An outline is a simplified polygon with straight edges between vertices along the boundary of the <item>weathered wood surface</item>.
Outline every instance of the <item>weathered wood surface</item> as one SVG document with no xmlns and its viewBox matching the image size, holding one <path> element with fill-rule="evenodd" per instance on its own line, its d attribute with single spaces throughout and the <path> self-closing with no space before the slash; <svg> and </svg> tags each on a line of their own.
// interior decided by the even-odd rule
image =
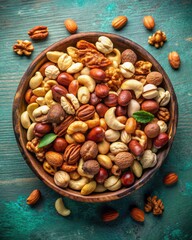
<svg viewBox="0 0 192 240">
<path fill-rule="evenodd" d="M 192 133 L 191 129 L 192 115 L 192 85 L 191 81 L 192 71 L 192 16 L 192 0 L 178 1 L 127 1 L 123 0 L 115 1 L 90 0 L 58 1 L 28 1 L 24 0 L 12 1 L 4 1 L 0 0 L 0 24 L 1 28 L 0 37 L 1 41 L 0 48 L 1 57 L 0 72 L 0 107 L 1 111 L 0 118 L 0 202 L 0 239 L 94 239 L 145 239 L 149 240 L 192 239 L 192 230 L 191 226 L 192 218 L 192 206 L 191 202 L 192 192 L 192 162 L 191 157 Z M 54 208 L 54 202 L 60 196 L 43 184 L 32 172 L 23 160 L 16 143 L 12 128 L 12 103 L 16 89 L 21 78 L 30 63 L 41 51 L 53 43 L 69 35 L 63 25 L 63 21 L 70 17 L 77 21 L 79 28 L 78 32 L 99 31 L 117 33 L 134 41 L 141 45 L 155 57 L 166 71 L 171 80 L 177 96 L 179 107 L 179 122 L 176 136 L 171 150 L 164 164 L 156 175 L 144 187 L 128 197 L 108 203 L 100 203 L 94 204 L 77 202 L 64 198 L 67 206 L 71 209 L 72 213 L 67 219 L 58 215 Z M 155 217 L 151 214 L 146 214 L 146 220 L 143 225 L 132 221 L 128 213 L 129 207 L 133 204 L 143 208 L 143 200 L 146 193 L 156 194 L 164 201 L 165 211 L 162 217 Z M 44 25 L 48 26 L 50 34 L 46 41 L 34 42 L 35 50 L 30 58 L 20 57 L 12 51 L 12 45 L 19 39 L 28 39 L 27 31 L 37 25 Z M 147 38 L 151 33 L 144 28 L 142 24 L 143 15 L 153 15 L 156 21 L 155 30 L 161 29 L 166 33 L 168 40 L 162 49 L 157 49 L 147 44 Z M 117 221 L 106 224 L 101 223 L 99 212 L 105 204 L 115 207 L 120 213 L 120 217 Z M 32 208 L 26 205 L 26 198 L 33 188 L 40 188 L 43 198 L 38 205 Z M 162 185 L 162 177 L 169 171 L 177 172 L 179 176 L 178 185 L 168 188 Z M 179 70 L 175 71 L 169 66 L 167 58 L 168 53 L 175 50 L 179 52 L 182 63 Z M 111 26 L 112 19 L 119 15 L 126 15 L 129 19 L 127 26 L 120 31 L 115 31 Z"/>
</svg>

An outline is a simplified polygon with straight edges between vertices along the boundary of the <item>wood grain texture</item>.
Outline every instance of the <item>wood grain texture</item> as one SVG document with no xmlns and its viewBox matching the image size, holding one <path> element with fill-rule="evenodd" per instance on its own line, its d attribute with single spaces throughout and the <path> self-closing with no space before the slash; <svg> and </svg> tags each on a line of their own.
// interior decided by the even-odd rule
<svg viewBox="0 0 192 240">
<path fill-rule="evenodd" d="M 129 2 L 121 0 L 115 2 L 111 0 L 105 1 L 77 0 L 35 1 L 18 0 L 17 2 L 9 0 L 0 2 L 0 25 L 1 29 L 0 36 L 1 41 L 0 48 L 1 55 L 0 74 L 0 139 L 1 143 L 0 160 L 0 207 L 1 211 L 0 220 L 0 239 L 91 239 L 95 240 L 102 239 L 146 239 L 157 240 L 180 239 L 188 240 L 192 237 L 191 223 L 192 219 L 191 215 L 192 209 L 191 201 L 192 193 L 192 179 L 191 174 L 192 166 L 191 155 L 192 133 L 191 129 L 192 115 L 191 111 L 192 101 L 191 68 L 192 50 L 191 33 L 192 20 L 191 16 L 192 8 L 192 0 L 164 1 L 135 1 Z M 141 45 L 155 57 L 165 70 L 170 78 L 177 96 L 179 107 L 179 119 L 177 133 L 171 150 L 164 164 L 153 178 L 143 187 L 132 195 L 108 204 L 120 212 L 120 218 L 112 223 L 102 224 L 99 213 L 104 204 L 79 203 L 65 198 L 66 205 L 71 209 L 72 213 L 68 218 L 63 218 L 57 214 L 54 208 L 54 202 L 59 196 L 36 177 L 25 163 L 17 146 L 12 128 L 12 104 L 15 92 L 22 76 L 33 59 L 47 47 L 57 41 L 69 36 L 63 24 L 64 20 L 70 17 L 77 21 L 79 28 L 78 32 L 99 31 L 117 33 L 134 41 Z M 159 218 L 147 213 L 144 225 L 137 224 L 130 219 L 128 212 L 129 207 L 134 204 L 143 209 L 143 198 L 146 193 L 156 194 L 163 200 L 165 207 L 165 213 Z M 12 48 L 17 39 L 28 39 L 27 31 L 36 25 L 48 25 L 50 34 L 47 40 L 40 42 L 34 42 L 35 49 L 31 57 L 20 57 L 13 53 Z M 148 36 L 158 29 L 163 30 L 166 34 L 168 39 L 163 48 L 157 50 L 147 43 Z M 42 191 L 43 200 L 36 206 L 32 208 L 26 205 L 25 201 L 31 190 L 38 188 Z M 178 184 L 170 188 L 162 185 L 163 176 L 170 171 L 178 172 L 179 178 Z M 181 68 L 176 71 L 169 66 L 167 56 L 170 51 L 178 51 L 181 58 Z M 127 26 L 120 31 L 115 31 L 111 26 L 111 22 L 117 15 L 126 15 L 129 20 Z M 143 27 L 142 22 L 143 15 L 151 15 L 155 18 L 156 24 L 154 31 L 150 32 Z"/>
</svg>

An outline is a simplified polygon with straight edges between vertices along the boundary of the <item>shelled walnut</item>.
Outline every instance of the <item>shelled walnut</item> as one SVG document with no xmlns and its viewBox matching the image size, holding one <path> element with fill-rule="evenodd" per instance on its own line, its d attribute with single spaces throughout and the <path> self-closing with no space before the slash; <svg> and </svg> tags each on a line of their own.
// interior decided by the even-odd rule
<svg viewBox="0 0 192 240">
<path fill-rule="evenodd" d="M 27 40 L 23 41 L 24 40 L 17 40 L 17 44 L 14 44 L 13 47 L 13 51 L 17 53 L 19 55 L 23 55 L 30 56 L 34 49 L 34 48 L 31 42 Z"/>
</svg>

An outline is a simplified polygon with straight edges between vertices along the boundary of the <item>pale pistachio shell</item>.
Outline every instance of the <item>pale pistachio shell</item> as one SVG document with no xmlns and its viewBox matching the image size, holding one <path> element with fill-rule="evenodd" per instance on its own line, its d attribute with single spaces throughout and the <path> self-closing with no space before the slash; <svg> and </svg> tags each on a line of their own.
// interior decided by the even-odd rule
<svg viewBox="0 0 192 240">
<path fill-rule="evenodd" d="M 121 188 L 122 184 L 120 178 L 113 186 L 109 187 L 108 186 L 108 190 L 112 191 L 116 191 Z"/>
<path fill-rule="evenodd" d="M 121 142 L 115 142 L 111 144 L 110 147 L 110 152 L 115 155 L 119 153 L 120 152 L 124 152 L 128 151 L 128 147 L 125 143 Z"/>
<path fill-rule="evenodd" d="M 77 97 L 80 103 L 85 104 L 87 104 L 89 102 L 90 98 L 90 93 L 87 87 L 83 86 L 79 88 L 77 93 Z"/>
<path fill-rule="evenodd" d="M 131 140 L 131 134 L 128 134 L 124 129 L 123 131 L 122 129 L 120 138 L 121 142 L 122 142 L 126 144 L 128 144 Z"/>
<path fill-rule="evenodd" d="M 125 78 L 131 78 L 135 72 L 135 68 L 133 64 L 130 62 L 124 62 L 123 64 L 119 66 L 119 68 L 122 74 Z"/>
<path fill-rule="evenodd" d="M 137 178 L 140 178 L 142 176 L 143 168 L 142 170 L 142 165 L 136 160 L 134 160 L 133 165 L 132 163 L 131 169 L 134 174 Z"/>
<path fill-rule="evenodd" d="M 80 191 L 85 185 L 86 184 L 90 181 L 89 180 L 87 177 L 82 177 L 81 179 L 77 180 L 70 180 L 69 183 L 69 187 L 74 190 Z"/>
<path fill-rule="evenodd" d="M 168 127 L 166 123 L 162 120 L 158 120 L 160 121 L 157 121 L 157 125 L 158 124 L 160 128 L 160 132 L 163 133 L 165 133 L 167 131 Z"/>
<path fill-rule="evenodd" d="M 166 106 L 169 102 L 171 97 L 169 91 L 166 91 L 163 99 L 161 100 L 160 105 L 161 106 Z"/>
<path fill-rule="evenodd" d="M 39 107 L 40 106 L 36 103 L 32 103 L 27 106 L 27 111 L 30 118 L 34 123 L 35 121 L 35 120 L 33 116 L 33 111 Z"/>
<path fill-rule="evenodd" d="M 83 177 L 85 177 L 91 179 L 95 176 L 94 175 L 86 174 L 83 169 L 82 166 L 83 168 L 84 161 L 82 157 L 79 162 L 79 164 L 77 170 L 78 174 Z"/>
<path fill-rule="evenodd" d="M 29 82 L 29 85 L 31 89 L 34 89 L 40 86 L 43 80 L 43 77 L 40 72 L 37 71 L 35 74 L 36 75 L 32 77 Z"/>
<path fill-rule="evenodd" d="M 113 176 L 111 176 L 105 180 L 104 185 L 104 187 L 108 188 L 107 189 L 111 187 L 117 183 L 119 179 L 118 177 L 111 175 Z"/>
<path fill-rule="evenodd" d="M 54 176 L 54 181 L 56 185 L 62 188 L 66 188 L 68 186 L 70 179 L 70 177 L 68 173 L 64 171 L 60 171 L 62 170 L 58 171 L 57 171 Z"/>
<path fill-rule="evenodd" d="M 50 60 L 52 62 L 57 63 L 60 56 L 61 56 L 65 53 L 64 52 L 56 51 L 50 51 L 46 53 L 46 55 L 49 61 Z"/>
<path fill-rule="evenodd" d="M 142 96 L 146 99 L 151 99 L 155 98 L 158 94 L 157 86 L 156 86 L 153 84 L 147 84 L 143 87 L 143 91 Z"/>
<path fill-rule="evenodd" d="M 84 195 L 88 195 L 92 193 L 95 189 L 97 184 L 96 181 L 92 181 L 83 186 L 83 188 L 81 190 L 81 194 Z"/>
<path fill-rule="evenodd" d="M 66 72 L 72 74 L 76 73 L 82 70 L 83 68 L 83 64 L 78 62 L 77 63 L 73 63 L 67 70 Z"/>
<path fill-rule="evenodd" d="M 113 50 L 113 44 L 111 40 L 107 37 L 103 36 L 100 36 L 98 39 L 98 40 L 95 45 L 96 45 L 96 47 L 98 50 L 99 51 L 105 54 L 108 54 L 112 52 Z"/>
<path fill-rule="evenodd" d="M 143 155 L 140 160 L 141 163 L 144 169 L 146 168 L 150 168 L 155 166 L 157 162 L 157 157 L 155 153 L 154 153 L 150 150 L 145 150 Z"/>
<path fill-rule="evenodd" d="M 108 129 L 105 133 L 105 137 L 108 142 L 113 142 L 117 141 L 120 137 L 120 132 L 116 130 L 110 129 Z"/>
<path fill-rule="evenodd" d="M 93 92 L 95 88 L 96 84 L 95 80 L 91 77 L 87 75 L 80 75 L 77 79 L 80 85 L 82 85 L 86 87 L 88 87 L 86 88 L 90 91 L 88 92 Z"/>
<path fill-rule="evenodd" d="M 105 188 L 103 184 L 97 184 L 96 188 L 95 188 L 94 192 L 101 193 L 106 191 L 108 189 L 106 188 Z"/>
<path fill-rule="evenodd" d="M 112 165 L 113 165 L 111 159 L 106 155 L 102 154 L 98 154 L 97 157 L 97 159 L 100 165 L 107 169 L 111 169 Z"/>
<path fill-rule="evenodd" d="M 72 57 L 65 53 L 63 54 L 62 54 L 59 58 L 57 63 L 60 70 L 64 71 L 68 69 L 72 64 L 73 62 Z"/>
<path fill-rule="evenodd" d="M 52 65 L 48 66 L 45 70 L 45 74 L 47 78 L 48 76 L 48 78 L 53 80 L 57 78 L 60 73 L 59 69 L 54 65 Z"/>
<path fill-rule="evenodd" d="M 140 105 L 136 100 L 132 99 L 131 99 L 128 105 L 128 116 L 131 117 L 134 115 L 132 114 L 140 110 Z"/>
<path fill-rule="evenodd" d="M 102 154 L 107 154 L 109 151 L 110 147 L 110 143 L 108 142 L 104 139 L 103 141 L 97 144 L 99 153 Z"/>
<path fill-rule="evenodd" d="M 55 208 L 58 213 L 63 216 L 67 216 L 70 215 L 71 211 L 65 207 L 63 202 L 62 198 L 58 198 L 55 202 Z"/>
<path fill-rule="evenodd" d="M 34 126 L 35 128 L 36 123 L 32 123 L 29 127 L 27 131 L 27 140 L 30 141 L 35 137 L 34 130 Z"/>
<path fill-rule="evenodd" d="M 32 91 L 34 95 L 36 95 L 38 97 L 44 97 L 46 93 L 45 89 L 43 88 L 45 87 L 38 87 L 36 88 Z"/>
<path fill-rule="evenodd" d="M 21 123 L 24 128 L 27 129 L 30 127 L 31 123 L 28 112 L 26 111 L 24 111 L 21 115 Z"/>
</svg>

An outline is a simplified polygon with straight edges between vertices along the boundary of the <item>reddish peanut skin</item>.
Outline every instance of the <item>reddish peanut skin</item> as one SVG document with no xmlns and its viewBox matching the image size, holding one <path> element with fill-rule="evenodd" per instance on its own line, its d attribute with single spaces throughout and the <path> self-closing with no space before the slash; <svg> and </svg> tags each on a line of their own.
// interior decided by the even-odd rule
<svg viewBox="0 0 192 240">
<path fill-rule="evenodd" d="M 169 140 L 169 137 L 167 133 L 160 133 L 154 140 L 153 145 L 154 143 L 154 147 L 158 149 L 164 147 L 162 146 L 166 145 Z"/>
<path fill-rule="evenodd" d="M 97 143 L 98 142 L 104 141 L 103 140 L 105 135 L 104 130 L 102 127 L 95 127 L 88 133 L 87 138 L 87 140 L 91 140 Z"/>
<path fill-rule="evenodd" d="M 91 105 L 96 106 L 100 101 L 101 103 L 101 99 L 97 97 L 96 93 L 94 92 L 92 93 L 91 93 L 89 102 L 90 102 Z"/>
<path fill-rule="evenodd" d="M 125 172 L 122 176 L 121 179 L 122 184 L 127 187 L 132 185 L 134 183 L 135 179 L 134 174 L 130 171 Z"/>
<path fill-rule="evenodd" d="M 95 176 L 95 181 L 96 179 L 97 183 L 104 183 L 104 181 L 108 178 L 108 174 L 107 170 L 101 167 L 98 174 Z"/>
<path fill-rule="evenodd" d="M 53 98 L 56 102 L 60 102 L 61 97 L 66 95 L 68 92 L 66 88 L 61 85 L 55 85 L 51 88 L 52 90 Z"/>
<path fill-rule="evenodd" d="M 70 84 L 69 83 L 68 92 L 75 95 L 76 97 L 79 88 L 79 84 L 77 80 L 72 80 Z"/>
<path fill-rule="evenodd" d="M 136 156 L 140 156 L 144 153 L 144 149 L 137 140 L 131 140 L 129 143 L 129 148 L 132 153 Z"/>
<path fill-rule="evenodd" d="M 71 74 L 64 72 L 63 72 L 59 74 L 57 78 L 57 82 L 61 85 L 65 87 L 68 87 L 69 85 L 72 81 L 73 80 L 74 80 L 73 76 Z"/>
<path fill-rule="evenodd" d="M 99 103 L 98 105 L 97 103 L 96 110 L 97 112 L 101 118 L 104 117 L 104 116 L 106 112 L 109 108 L 104 104 L 103 103 Z"/>
<path fill-rule="evenodd" d="M 34 128 L 34 133 L 36 137 L 42 137 L 46 134 L 50 132 L 52 128 L 53 127 L 49 124 L 36 123 L 35 127 Z"/>
<path fill-rule="evenodd" d="M 95 92 L 97 96 L 97 97 L 102 98 L 104 98 L 108 96 L 109 92 L 109 90 L 110 90 L 108 86 L 104 84 L 97 84 L 97 86 L 95 88 Z"/>
<path fill-rule="evenodd" d="M 122 106 L 127 106 L 128 105 L 130 100 L 132 99 L 132 95 L 130 91 L 124 90 L 122 90 L 118 96 L 118 104 Z"/>
<path fill-rule="evenodd" d="M 145 100 L 141 105 L 141 109 L 145 111 L 147 111 L 153 114 L 155 114 L 159 109 L 159 104 L 154 100 Z"/>
<path fill-rule="evenodd" d="M 119 105 L 116 107 L 115 114 L 117 116 L 126 116 L 127 112 L 127 108 Z"/>
<path fill-rule="evenodd" d="M 104 81 L 106 77 L 106 74 L 104 70 L 97 68 L 93 68 L 95 69 L 91 69 L 90 72 L 90 76 L 99 82 L 102 81 Z"/>
<path fill-rule="evenodd" d="M 57 137 L 53 143 L 53 147 L 56 152 L 64 152 L 64 151 L 68 144 L 66 140 L 64 138 L 58 137 L 58 139 Z"/>
<path fill-rule="evenodd" d="M 105 99 L 104 97 L 104 103 L 109 107 L 113 107 L 117 106 L 117 99 L 118 99 L 117 95 L 113 94 L 109 94 Z"/>
</svg>

